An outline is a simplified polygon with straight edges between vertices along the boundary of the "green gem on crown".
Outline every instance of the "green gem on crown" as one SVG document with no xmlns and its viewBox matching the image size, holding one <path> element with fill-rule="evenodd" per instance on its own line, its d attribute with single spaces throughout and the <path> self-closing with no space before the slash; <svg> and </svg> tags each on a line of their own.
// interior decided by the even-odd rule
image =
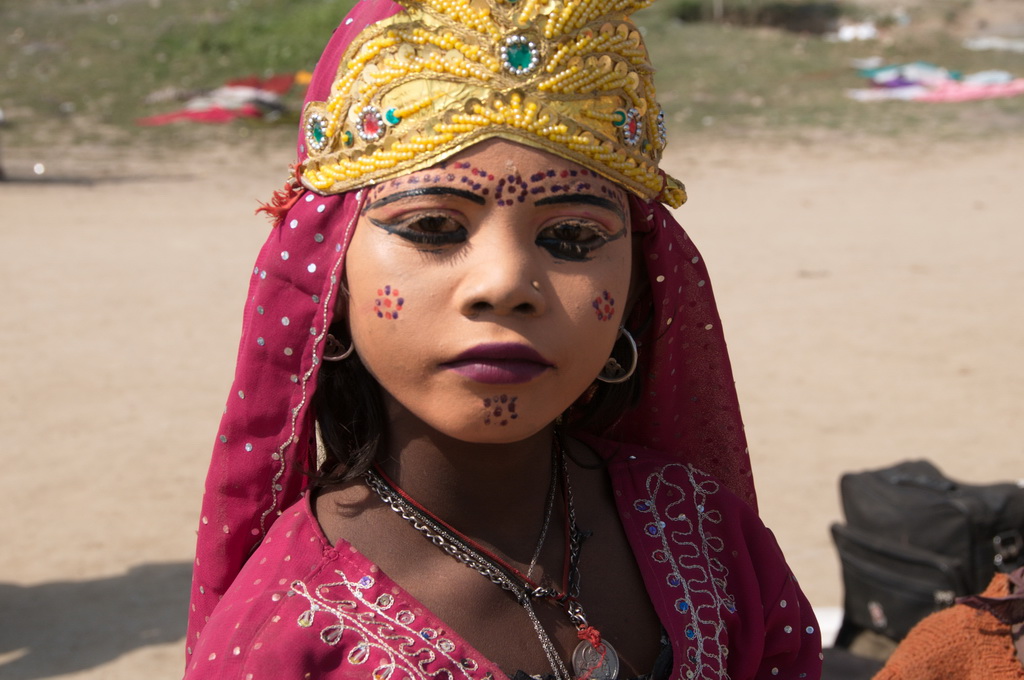
<svg viewBox="0 0 1024 680">
<path fill-rule="evenodd" d="M 392 125 L 396 125 L 400 123 L 402 119 L 396 112 L 395 107 L 390 109 L 385 112 L 385 117 L 388 123 Z"/>
<path fill-rule="evenodd" d="M 315 151 L 320 151 L 327 147 L 328 140 L 325 128 L 326 124 L 326 120 L 321 114 L 313 113 L 308 118 L 306 122 L 306 136 L 308 145 Z"/>
<path fill-rule="evenodd" d="M 517 44 L 509 47 L 507 54 L 507 62 L 514 68 L 525 70 L 533 63 L 533 54 L 527 45 L 521 44 Z"/>
<path fill-rule="evenodd" d="M 532 71 L 540 61 L 540 55 L 535 43 L 520 35 L 512 35 L 505 39 L 501 49 L 502 60 L 506 69 L 515 75 L 521 75 Z"/>
</svg>

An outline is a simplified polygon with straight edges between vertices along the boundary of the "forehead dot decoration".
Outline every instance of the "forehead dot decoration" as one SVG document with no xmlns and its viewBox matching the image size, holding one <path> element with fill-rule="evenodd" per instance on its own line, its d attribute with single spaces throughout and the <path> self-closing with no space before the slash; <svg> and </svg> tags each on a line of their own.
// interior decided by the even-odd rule
<svg viewBox="0 0 1024 680">
<path fill-rule="evenodd" d="M 641 35 L 629 16 L 653 0 L 398 0 L 404 11 L 370 25 L 360 33 L 341 56 L 327 101 L 309 101 L 303 113 L 309 152 L 299 170 L 302 184 L 318 194 L 331 195 L 387 181 L 431 166 L 483 140 L 497 137 L 541 149 L 592 170 L 645 200 L 657 199 L 677 208 L 686 200 L 682 185 L 658 169 L 665 142 L 656 121 L 658 108 L 652 69 Z"/>
</svg>

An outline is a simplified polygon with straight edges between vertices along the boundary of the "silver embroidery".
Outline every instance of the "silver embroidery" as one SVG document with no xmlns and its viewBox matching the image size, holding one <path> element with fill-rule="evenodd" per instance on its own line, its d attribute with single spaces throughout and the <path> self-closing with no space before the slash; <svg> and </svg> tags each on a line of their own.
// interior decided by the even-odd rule
<svg viewBox="0 0 1024 680">
<path fill-rule="evenodd" d="M 635 510 L 650 515 L 643 531 L 646 538 L 657 541 L 658 547 L 650 553 L 656 562 L 667 566 L 666 582 L 669 587 L 678 589 L 680 593 L 674 604 L 674 612 L 694 622 L 685 626 L 684 633 L 688 641 L 688 660 L 691 665 L 687 677 L 714 678 L 727 678 L 727 633 L 722 612 L 736 612 L 735 599 L 728 591 L 728 570 L 718 557 L 725 547 L 721 538 L 715 534 L 714 527 L 722 522 L 721 512 L 706 509 L 706 499 L 719 491 L 719 484 L 690 465 L 670 464 L 649 475 L 646 480 L 647 497 L 636 500 L 633 505 Z M 693 493 L 692 499 L 688 502 L 687 489 L 668 480 L 677 477 L 680 471 L 685 474 Z M 686 513 L 692 507 L 693 517 Z"/>
<path fill-rule="evenodd" d="M 307 600 L 309 607 L 297 618 L 297 625 L 304 628 L 312 627 L 318 614 L 326 614 L 334 619 L 320 631 L 320 638 L 326 644 L 335 646 L 345 639 L 353 645 L 347 656 L 348 662 L 357 665 L 369 663 L 373 650 L 377 650 L 383 661 L 367 675 L 376 679 L 398 678 L 435 679 L 473 678 L 468 671 L 476 670 L 477 664 L 452 656 L 456 646 L 450 640 L 439 636 L 439 630 L 417 626 L 416 614 L 407 609 L 388 613 L 394 602 L 392 595 L 368 596 L 375 583 L 374 577 L 364 576 L 356 581 L 349 580 L 343 571 L 337 570 L 341 580 L 316 586 L 312 591 L 301 579 L 292 582 L 291 591 Z M 427 670 L 440 658 L 447 660 L 446 668 Z"/>
</svg>

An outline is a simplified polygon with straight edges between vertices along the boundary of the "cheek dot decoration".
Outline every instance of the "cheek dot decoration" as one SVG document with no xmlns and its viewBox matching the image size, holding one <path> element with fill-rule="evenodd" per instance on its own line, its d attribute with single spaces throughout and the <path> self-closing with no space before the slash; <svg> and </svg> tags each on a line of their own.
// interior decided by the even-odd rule
<svg viewBox="0 0 1024 680">
<path fill-rule="evenodd" d="M 509 397 L 506 393 L 489 398 L 484 398 L 482 402 L 485 410 L 483 423 L 486 425 L 496 424 L 500 426 L 506 426 L 510 420 L 514 420 L 518 418 L 517 407 L 517 401 L 518 397 Z"/>
<path fill-rule="evenodd" d="M 602 295 L 596 298 L 592 303 L 599 321 L 607 321 L 613 318 L 615 311 L 615 300 L 607 291 L 603 291 Z"/>
<path fill-rule="evenodd" d="M 398 320 L 398 312 L 402 310 L 404 303 L 404 299 L 399 295 L 399 291 L 387 285 L 377 291 L 378 296 L 375 300 L 375 311 L 378 318 L 389 320 Z"/>
</svg>

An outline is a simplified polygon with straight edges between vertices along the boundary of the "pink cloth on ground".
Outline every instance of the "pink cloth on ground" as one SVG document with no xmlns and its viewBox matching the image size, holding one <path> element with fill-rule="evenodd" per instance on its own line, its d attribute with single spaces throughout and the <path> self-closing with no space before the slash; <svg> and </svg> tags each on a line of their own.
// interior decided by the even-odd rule
<svg viewBox="0 0 1024 680">
<path fill-rule="evenodd" d="M 957 82 L 947 82 L 931 88 L 927 92 L 915 97 L 915 101 L 942 102 L 949 102 L 968 101 L 1018 96 L 1024 94 L 1024 78 L 1019 78 L 1007 83 L 976 84 Z"/>
</svg>

